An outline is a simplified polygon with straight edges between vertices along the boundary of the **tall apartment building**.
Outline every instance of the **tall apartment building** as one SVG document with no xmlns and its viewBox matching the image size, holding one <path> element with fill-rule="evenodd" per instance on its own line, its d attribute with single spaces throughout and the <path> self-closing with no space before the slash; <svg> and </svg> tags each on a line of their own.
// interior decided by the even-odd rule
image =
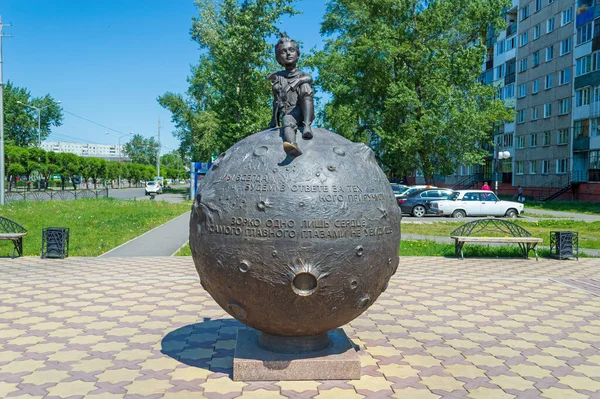
<svg viewBox="0 0 600 399">
<path fill-rule="evenodd" d="M 571 134 L 573 106 L 573 56 L 575 41 L 574 5 L 572 0 L 520 0 L 518 34 L 516 104 L 516 125 L 514 143 L 513 172 L 513 185 L 532 188 L 549 185 L 559 188 L 568 184 L 570 167 L 571 149 Z"/>
<path fill-rule="evenodd" d="M 482 67 L 481 82 L 498 86 L 498 96 L 515 109 L 515 121 L 494 129 L 494 146 L 490 151 L 490 158 L 484 167 L 461 168 L 446 182 L 451 185 L 461 181 L 464 176 L 477 174 L 476 180 L 501 180 L 501 193 L 516 192 L 515 186 L 521 185 L 526 195 L 542 198 L 554 194 L 562 194 L 564 198 L 576 197 L 583 200 L 600 200 L 600 111 L 600 0 L 513 0 L 513 7 L 505 12 L 507 29 L 495 33 L 488 41 L 488 55 Z M 504 161 L 496 159 L 499 151 L 508 151 L 511 157 Z M 493 173 L 502 170 L 502 174 Z"/>
</svg>

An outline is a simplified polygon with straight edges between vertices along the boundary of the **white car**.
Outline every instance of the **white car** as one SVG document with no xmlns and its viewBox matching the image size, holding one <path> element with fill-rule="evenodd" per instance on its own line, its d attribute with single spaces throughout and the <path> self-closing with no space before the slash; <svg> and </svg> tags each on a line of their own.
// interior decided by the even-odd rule
<svg viewBox="0 0 600 399">
<path fill-rule="evenodd" d="M 145 187 L 145 195 L 156 194 L 162 194 L 163 190 L 161 185 L 157 182 L 153 181 L 147 181 Z"/>
<path fill-rule="evenodd" d="M 516 217 L 524 212 L 524 204 L 516 202 L 500 200 L 495 193 L 485 190 L 456 190 L 448 199 L 432 202 L 430 209 L 431 212 L 441 216 L 451 216 L 457 218 L 462 218 L 466 216 L 504 216 L 512 218 Z"/>
</svg>

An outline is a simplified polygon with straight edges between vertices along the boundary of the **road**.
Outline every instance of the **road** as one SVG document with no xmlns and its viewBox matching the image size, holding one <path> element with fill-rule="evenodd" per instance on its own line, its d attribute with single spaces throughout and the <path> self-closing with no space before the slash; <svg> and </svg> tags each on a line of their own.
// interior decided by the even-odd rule
<svg viewBox="0 0 600 399">
<path fill-rule="evenodd" d="M 150 200 L 150 196 L 145 196 L 145 188 L 123 188 L 121 189 L 109 189 L 108 195 L 113 198 L 120 199 L 129 199 L 146 200 Z M 183 194 L 172 194 L 168 193 L 155 196 L 155 200 L 171 202 L 180 202 L 185 199 Z"/>
</svg>

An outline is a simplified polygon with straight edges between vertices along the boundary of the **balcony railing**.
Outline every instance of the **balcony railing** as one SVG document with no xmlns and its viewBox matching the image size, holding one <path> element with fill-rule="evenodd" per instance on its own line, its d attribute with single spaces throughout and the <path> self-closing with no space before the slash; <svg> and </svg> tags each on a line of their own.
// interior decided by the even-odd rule
<svg viewBox="0 0 600 399">
<path fill-rule="evenodd" d="M 517 22 L 513 22 L 513 23 L 509 25 L 506 32 L 506 36 L 509 37 L 515 33 L 517 32 Z"/>
<path fill-rule="evenodd" d="M 588 137 L 580 137 L 582 138 L 578 138 L 574 139 L 573 144 L 573 151 L 586 151 L 590 149 L 590 138 Z"/>
</svg>

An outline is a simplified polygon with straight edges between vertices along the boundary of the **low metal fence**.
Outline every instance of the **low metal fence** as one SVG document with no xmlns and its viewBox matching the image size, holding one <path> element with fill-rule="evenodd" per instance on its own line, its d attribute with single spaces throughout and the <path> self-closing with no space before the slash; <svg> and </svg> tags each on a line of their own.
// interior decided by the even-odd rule
<svg viewBox="0 0 600 399">
<path fill-rule="evenodd" d="M 108 188 L 103 188 L 101 189 L 67 190 L 43 190 L 39 191 L 35 190 L 29 191 L 11 191 L 5 193 L 5 202 L 32 201 L 64 200 L 72 200 L 84 198 L 108 198 Z"/>
</svg>

